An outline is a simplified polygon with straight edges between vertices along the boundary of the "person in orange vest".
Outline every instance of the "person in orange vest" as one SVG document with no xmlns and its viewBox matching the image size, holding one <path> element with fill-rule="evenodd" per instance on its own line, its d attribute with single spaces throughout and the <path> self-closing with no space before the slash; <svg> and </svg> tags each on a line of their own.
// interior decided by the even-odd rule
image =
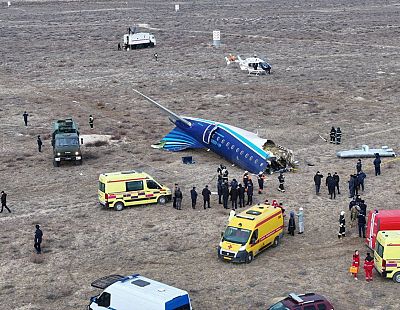
<svg viewBox="0 0 400 310">
<path fill-rule="evenodd" d="M 357 275 L 359 270 L 360 262 L 359 251 L 357 250 L 356 249 L 354 255 L 353 253 L 352 263 L 352 267 L 353 267 L 357 268 L 355 269 L 356 271 L 352 273 L 354 277 L 354 280 L 358 280 Z"/>
<path fill-rule="evenodd" d="M 367 253 L 367 255 L 364 261 L 364 268 L 363 266 L 365 273 L 366 277 L 366 281 L 368 282 L 373 280 L 372 278 L 372 274 L 374 266 L 374 261 L 373 257 L 371 257 L 370 253 Z"/>
</svg>

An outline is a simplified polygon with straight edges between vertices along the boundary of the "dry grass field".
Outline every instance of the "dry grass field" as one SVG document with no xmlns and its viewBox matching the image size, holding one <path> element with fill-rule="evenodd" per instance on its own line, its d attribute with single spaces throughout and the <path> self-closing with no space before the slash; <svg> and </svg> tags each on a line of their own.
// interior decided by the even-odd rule
<svg viewBox="0 0 400 310">
<path fill-rule="evenodd" d="M 399 285 L 375 275 L 373 283 L 366 283 L 362 273 L 356 283 L 348 273 L 353 251 L 359 249 L 363 259 L 368 249 L 352 228 L 343 241 L 337 238 L 339 212 L 348 206 L 347 179 L 355 169 L 356 160 L 341 160 L 334 155 L 337 150 L 359 147 L 364 144 L 377 147 L 388 145 L 399 151 L 400 4 L 395 0 L 380 1 L 291 1 L 213 0 L 183 1 L 179 12 L 174 12 L 174 1 L 137 1 L 35 1 L 13 1 L 9 9 L 4 1 L 0 8 L 0 106 L 1 157 L 0 190 L 6 190 L 11 213 L 0 213 L 0 297 L 2 309 L 27 310 L 85 309 L 90 297 L 99 292 L 90 287 L 91 281 L 108 274 L 139 274 L 188 290 L 194 309 L 265 309 L 276 298 L 291 293 L 316 292 L 324 295 L 340 310 L 372 309 L 399 310 Z M 194 184 L 200 189 L 208 183 L 215 192 L 215 171 L 220 162 L 230 165 L 215 154 L 201 150 L 172 153 L 152 149 L 150 145 L 157 142 L 174 127 L 162 113 L 133 93 L 135 87 L 180 114 L 220 121 L 255 132 L 293 150 L 300 165 L 298 172 L 286 174 L 287 193 L 277 192 L 277 175 L 268 176 L 265 195 L 258 195 L 254 200 L 277 199 L 290 210 L 305 209 L 305 235 L 285 236 L 279 248 L 268 249 L 248 265 L 234 265 L 218 261 L 216 251 L 221 232 L 227 223 L 228 213 L 213 198 L 211 210 L 191 209 L 189 191 Z M 117 213 L 97 206 L 97 180 L 100 173 L 129 169 L 144 170 L 171 187 L 178 181 L 184 193 L 183 210 L 178 212 L 169 205 L 130 208 Z M 110 145 L 83 147 L 84 161 L 82 166 L 53 167 L 50 140 L 50 121 L 68 116 L 75 117 L 83 134 L 107 134 L 116 138 Z M 370 210 L 374 208 L 396 209 L 400 196 L 400 161 L 384 162 L 381 177 L 373 177 L 372 159 L 363 160 L 367 177 L 364 197 Z M 117 51 L 117 44 L 128 27 L 135 23 L 146 23 L 153 29 L 158 45 L 153 49 Z M 256 77 L 224 63 L 224 57 L 229 53 L 265 55 L 273 66 L 271 75 Z M 326 174 L 337 171 L 341 177 L 342 195 L 332 202 L 323 187 L 321 196 L 315 197 L 312 178 L 317 169 Z M 331 126 L 341 126 L 344 144 L 338 146 L 325 143 L 318 134 L 327 137 Z M 35 223 L 40 223 L 44 232 L 43 255 L 34 254 L 33 239 Z M 222 46 L 212 47 L 212 30 L 221 30 Z M 37 153 L 36 138 L 39 133 L 44 140 L 44 152 Z M 197 164 L 183 165 L 180 158 L 192 154 Z M 231 177 L 241 178 L 243 170 L 228 166 Z M 23 127 L 22 113 L 26 110 L 30 115 L 28 128 Z M 95 117 L 94 130 L 88 127 L 89 113 Z M 157 63 L 152 56 L 155 51 L 159 56 Z"/>
</svg>

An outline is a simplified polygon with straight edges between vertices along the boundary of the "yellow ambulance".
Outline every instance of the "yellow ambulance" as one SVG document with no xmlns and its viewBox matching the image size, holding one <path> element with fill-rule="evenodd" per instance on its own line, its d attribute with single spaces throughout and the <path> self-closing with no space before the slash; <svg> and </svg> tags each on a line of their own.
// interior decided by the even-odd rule
<svg viewBox="0 0 400 310">
<path fill-rule="evenodd" d="M 379 231 L 377 235 L 375 248 L 374 253 L 374 263 L 375 267 L 380 274 L 384 277 L 388 278 L 392 278 L 394 282 L 400 283 L 400 231 L 393 230 L 391 231 Z"/>
<path fill-rule="evenodd" d="M 143 172 L 129 171 L 122 172 L 118 172 L 99 174 L 98 195 L 100 205 L 107 207 L 113 208 L 118 211 L 122 211 L 124 207 L 129 206 L 155 203 L 164 204 L 168 201 L 170 201 L 172 196 L 170 189 L 155 180 L 148 174 Z"/>
<path fill-rule="evenodd" d="M 234 262 L 243 262 L 250 263 L 258 253 L 270 246 L 277 247 L 283 235 L 283 217 L 281 208 L 263 204 L 259 204 L 231 217 L 228 226 L 223 234 L 218 247 L 218 257 L 224 260 Z"/>
</svg>

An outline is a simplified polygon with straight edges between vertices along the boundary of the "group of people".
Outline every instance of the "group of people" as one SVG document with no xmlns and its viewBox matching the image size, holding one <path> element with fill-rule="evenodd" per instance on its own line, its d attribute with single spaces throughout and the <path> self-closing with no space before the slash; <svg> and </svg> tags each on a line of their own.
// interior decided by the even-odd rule
<svg viewBox="0 0 400 310">
<path fill-rule="evenodd" d="M 330 131 L 330 143 L 337 144 L 341 144 L 342 133 L 340 127 L 337 127 L 337 129 L 334 129 L 336 128 L 332 126 L 331 130 Z"/>
<path fill-rule="evenodd" d="M 304 218 L 303 209 L 304 208 L 300 207 L 298 212 L 295 214 L 294 210 L 290 212 L 290 215 L 288 225 L 288 231 L 290 235 L 294 236 L 294 233 L 296 229 L 296 224 L 295 215 L 297 216 L 298 220 L 298 234 L 303 234 L 304 232 Z"/>
<path fill-rule="evenodd" d="M 367 253 L 367 255 L 364 261 L 364 265 L 363 266 L 365 273 L 366 281 L 368 282 L 373 280 L 372 278 L 372 274 L 374 266 L 374 260 L 370 253 Z M 355 253 L 353 254 L 351 267 L 350 268 L 350 272 L 352 273 L 355 280 L 359 280 L 357 278 L 360 266 L 360 258 L 359 251 L 355 249 Z"/>
<path fill-rule="evenodd" d="M 328 189 L 328 193 L 330 197 L 330 199 L 335 199 L 336 197 L 336 189 L 338 194 L 340 194 L 340 190 L 339 186 L 340 178 L 336 171 L 335 173 L 334 171 L 333 177 L 330 172 L 326 179 L 326 185 Z M 319 195 L 320 193 L 321 183 L 324 176 L 319 172 L 318 170 L 314 176 L 314 181 L 316 194 Z"/>
</svg>

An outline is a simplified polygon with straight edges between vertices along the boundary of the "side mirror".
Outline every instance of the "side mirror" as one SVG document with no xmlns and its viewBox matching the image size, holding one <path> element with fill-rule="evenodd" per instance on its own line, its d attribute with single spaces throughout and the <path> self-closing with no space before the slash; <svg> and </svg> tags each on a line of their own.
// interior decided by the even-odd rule
<svg viewBox="0 0 400 310">
<path fill-rule="evenodd" d="M 221 238 L 223 238 L 224 232 L 221 232 Z"/>
<path fill-rule="evenodd" d="M 91 296 L 90 301 L 97 304 L 97 297 L 95 296 L 93 297 L 92 298 Z"/>
</svg>

